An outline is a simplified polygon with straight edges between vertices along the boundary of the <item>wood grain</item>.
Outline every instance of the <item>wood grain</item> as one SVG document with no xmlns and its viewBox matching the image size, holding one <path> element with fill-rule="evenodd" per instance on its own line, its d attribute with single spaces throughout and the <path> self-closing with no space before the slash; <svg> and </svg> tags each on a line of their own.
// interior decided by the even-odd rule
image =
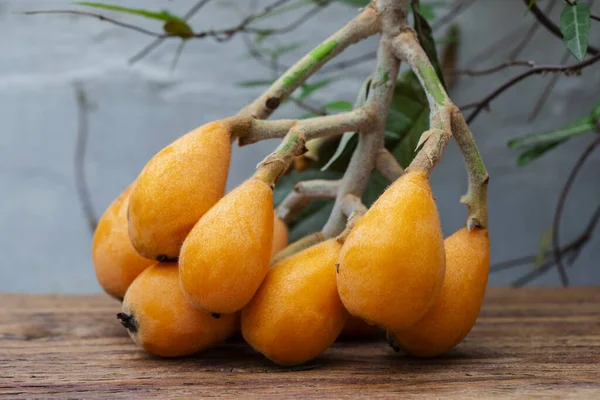
<svg viewBox="0 0 600 400">
<path fill-rule="evenodd" d="M 300 368 L 279 368 L 238 340 L 233 340 L 198 356 L 174 360 L 154 358 L 136 348 L 116 319 L 120 304 L 104 296 L 41 296 L 0 294 L 0 395 L 9 398 L 200 398 L 206 397 L 249 398 L 439 398 L 483 399 L 488 398 L 547 398 L 600 399 L 600 288 L 546 288 L 502 289 L 490 288 L 480 318 L 467 339 L 448 355 L 432 360 L 417 360 L 393 352 L 384 341 L 337 343 L 318 359 Z"/>
</svg>

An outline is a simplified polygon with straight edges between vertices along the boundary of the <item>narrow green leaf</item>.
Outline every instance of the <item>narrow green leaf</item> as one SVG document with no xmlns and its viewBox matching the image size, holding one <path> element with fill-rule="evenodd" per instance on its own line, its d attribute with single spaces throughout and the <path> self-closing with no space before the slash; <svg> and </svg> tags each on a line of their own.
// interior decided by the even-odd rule
<svg viewBox="0 0 600 400">
<path fill-rule="evenodd" d="M 579 61 L 583 61 L 587 52 L 591 23 L 591 12 L 589 6 L 583 3 L 579 3 L 572 6 L 566 4 L 561 14 L 560 23 L 560 28 L 563 35 L 563 40 L 569 50 Z"/>
<path fill-rule="evenodd" d="M 338 101 L 333 101 L 326 103 L 323 107 L 328 110 L 337 111 L 349 111 L 353 109 L 353 106 L 351 102 L 342 100 L 336 100 Z"/>
<path fill-rule="evenodd" d="M 429 4 L 421 3 L 420 6 L 420 12 L 421 14 L 426 20 L 431 21 L 435 20 L 436 16 L 436 13 L 433 5 Z"/>
<path fill-rule="evenodd" d="M 358 132 L 345 132 L 342 137 L 336 150 L 332 157 L 329 160 L 321 169 L 321 171 L 325 171 L 330 168 L 333 163 L 338 160 L 344 151 L 346 147 L 350 141 Z"/>
<path fill-rule="evenodd" d="M 429 107 L 424 107 L 418 116 L 413 122 L 411 127 L 402 138 L 392 151 L 393 154 L 403 168 L 406 168 L 415 157 L 418 143 L 421 136 L 429 127 Z"/>
<path fill-rule="evenodd" d="M 345 154 L 351 153 L 357 141 L 355 132 L 347 132 L 342 137 L 334 153 L 321 169 L 323 171 L 328 169 L 339 159 Z M 370 75 L 368 78 L 364 80 L 358 92 L 354 103 L 353 108 L 361 107 L 366 102 L 372 80 Z M 346 149 L 350 143 L 355 144 L 350 149 Z"/>
<path fill-rule="evenodd" d="M 594 120 L 589 116 L 585 116 L 559 129 L 553 131 L 529 135 L 522 137 L 513 139 L 508 142 L 508 147 L 512 149 L 522 148 L 528 146 L 547 145 L 568 139 L 575 136 L 578 136 L 592 132 L 594 129 Z"/>
<path fill-rule="evenodd" d="M 527 150 L 519 155 L 517 159 L 517 164 L 520 168 L 530 163 L 541 156 L 564 142 L 565 141 L 560 141 L 549 144 L 544 144 L 535 146 Z"/>
<path fill-rule="evenodd" d="M 339 0 L 337 1 L 346 4 L 350 6 L 357 7 L 363 7 L 367 6 L 370 2 L 370 0 Z"/>
<path fill-rule="evenodd" d="M 414 19 L 414 27 L 420 43 L 431 62 L 444 88 L 447 89 L 442 70 L 440 65 L 436 47 L 431 28 L 426 18 L 421 14 L 420 10 L 413 9 Z"/>
<path fill-rule="evenodd" d="M 185 22 L 183 18 L 177 16 L 172 14 L 165 10 L 158 12 L 150 11 L 145 9 L 141 9 L 131 8 L 115 5 L 93 2 L 75 2 L 74 4 L 95 8 L 126 13 L 131 14 L 142 16 L 147 18 L 165 21 L 179 20 L 180 21 Z"/>
<path fill-rule="evenodd" d="M 268 86 L 272 84 L 274 82 L 271 80 L 249 80 L 245 81 L 242 81 L 237 83 L 238 86 L 243 87 L 251 87 Z"/>
</svg>

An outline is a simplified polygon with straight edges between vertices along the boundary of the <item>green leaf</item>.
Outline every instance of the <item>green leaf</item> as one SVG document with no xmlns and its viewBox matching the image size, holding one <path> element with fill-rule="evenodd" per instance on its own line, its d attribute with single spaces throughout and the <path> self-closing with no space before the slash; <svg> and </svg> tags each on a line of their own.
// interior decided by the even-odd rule
<svg viewBox="0 0 600 400">
<path fill-rule="evenodd" d="M 537 2 L 537 0 L 530 0 L 528 6 L 528 10 L 530 10 Z"/>
<path fill-rule="evenodd" d="M 591 11 L 587 4 L 580 3 L 572 6 L 566 4 L 561 14 L 560 23 L 560 28 L 563 35 L 563 40 L 569 50 L 579 61 L 583 61 L 586 55 L 590 33 L 591 19 Z"/>
<path fill-rule="evenodd" d="M 402 138 L 398 144 L 393 148 L 392 153 L 403 168 L 406 168 L 415 157 L 418 143 L 421 136 L 429 127 L 429 106 L 423 108 L 421 112 L 413 122 L 411 127 Z"/>
<path fill-rule="evenodd" d="M 322 107 L 328 110 L 339 111 L 349 111 L 353 109 L 353 106 L 351 102 L 342 100 L 338 100 L 336 101 L 332 101 L 328 103 L 327 103 Z"/>
<path fill-rule="evenodd" d="M 238 86 L 243 87 L 250 87 L 267 86 L 271 85 L 273 82 L 273 80 L 249 80 L 245 81 L 242 81 L 237 83 Z"/>
<path fill-rule="evenodd" d="M 547 132 L 529 135 L 522 137 L 513 139 L 508 142 L 508 148 L 515 149 L 531 146 L 547 145 L 566 140 L 572 137 L 583 135 L 594 131 L 594 120 L 589 116 L 585 116 L 559 129 Z"/>
<path fill-rule="evenodd" d="M 435 10 L 433 5 L 429 4 L 421 3 L 420 6 L 420 12 L 421 14 L 426 20 L 431 21 L 435 20 L 436 16 Z"/>
<path fill-rule="evenodd" d="M 367 6 L 370 2 L 370 0 L 338 0 L 338 2 L 344 3 L 351 6 L 356 7 L 363 7 Z"/>
<path fill-rule="evenodd" d="M 391 183 L 378 171 L 373 171 L 370 177 L 366 188 L 362 198 L 363 203 L 366 207 L 370 207 L 381 195 L 389 185 Z"/>
<path fill-rule="evenodd" d="M 345 151 L 349 143 L 353 142 L 355 147 L 357 141 L 355 137 L 355 132 L 346 132 L 342 137 L 334 153 L 329 160 L 320 170 L 324 171 L 328 169 L 341 157 L 345 154 L 351 153 L 349 151 Z M 370 87 L 372 79 L 370 75 L 362 84 L 358 92 L 355 100 L 354 107 L 355 108 L 361 107 L 367 100 Z M 354 146 L 349 150 L 353 151 Z"/>
<path fill-rule="evenodd" d="M 308 97 L 316 91 L 325 87 L 332 83 L 336 79 L 330 78 L 311 83 L 303 84 L 300 88 L 301 91 L 298 97 L 301 101 L 302 100 Z"/>
<path fill-rule="evenodd" d="M 304 236 L 321 230 L 331 211 L 333 206 L 333 199 L 313 200 L 295 220 L 289 223 L 290 235 L 290 241 L 294 241 Z M 325 179 L 332 180 L 341 178 L 342 173 L 330 171 L 322 172 L 316 169 L 310 169 L 302 172 L 296 171 L 292 171 L 291 173 L 280 178 L 273 192 L 274 205 L 278 206 L 289 193 L 293 190 L 295 185 L 300 181 L 316 179 Z"/>
<path fill-rule="evenodd" d="M 426 18 L 422 15 L 420 10 L 416 9 L 413 9 L 414 19 L 414 27 L 420 43 L 432 64 L 444 88 L 447 89 L 442 70 L 439 61 L 435 44 L 433 37 L 431 28 Z"/>
<path fill-rule="evenodd" d="M 530 163 L 544 154 L 550 150 L 554 148 L 564 142 L 562 141 L 553 143 L 535 146 L 528 150 L 520 154 L 517 160 L 517 164 L 520 168 Z"/>
<path fill-rule="evenodd" d="M 139 9 L 124 7 L 120 6 L 101 3 L 91 2 L 75 2 L 74 4 L 80 5 L 107 10 L 120 12 L 142 16 L 147 18 L 165 21 L 179 20 L 185 22 L 183 18 L 174 15 L 165 10 L 158 12 L 151 11 L 143 9 Z"/>
<path fill-rule="evenodd" d="M 185 40 L 193 37 L 194 33 L 193 29 L 189 25 L 183 18 L 172 14 L 165 10 L 158 12 L 140 9 L 131 8 L 101 3 L 91 2 L 75 2 L 74 4 L 95 8 L 126 13 L 141 16 L 152 19 L 165 21 L 163 28 L 164 32 L 170 35 L 179 37 Z"/>
<path fill-rule="evenodd" d="M 194 32 L 187 22 L 178 19 L 174 19 L 166 22 L 163 26 L 163 30 L 168 34 L 179 37 L 185 40 L 189 39 L 194 36 Z"/>
<path fill-rule="evenodd" d="M 333 163 L 338 160 L 343 153 L 351 139 L 358 133 L 356 132 L 345 132 L 342 137 L 336 150 L 332 157 L 329 160 L 321 169 L 321 171 L 325 171 L 330 168 Z"/>
</svg>

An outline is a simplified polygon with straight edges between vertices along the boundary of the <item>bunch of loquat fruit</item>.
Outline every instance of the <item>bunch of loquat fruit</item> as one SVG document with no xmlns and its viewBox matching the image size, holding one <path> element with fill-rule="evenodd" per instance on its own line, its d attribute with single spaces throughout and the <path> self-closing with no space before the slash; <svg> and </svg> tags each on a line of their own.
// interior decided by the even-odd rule
<svg viewBox="0 0 600 400">
<path fill-rule="evenodd" d="M 232 129 L 221 121 L 214 121 L 187 133 L 156 154 L 136 178 L 113 202 L 104 213 L 94 234 L 92 252 L 97 280 L 108 294 L 122 301 L 122 311 L 117 315 L 135 343 L 148 352 L 163 357 L 185 356 L 203 351 L 240 332 L 247 343 L 275 363 L 282 365 L 297 365 L 318 357 L 341 336 L 360 337 L 372 336 L 375 330 L 385 330 L 392 344 L 413 356 L 430 357 L 445 353 L 461 342 L 471 330 L 480 312 L 489 273 L 489 242 L 487 229 L 465 227 L 444 239 L 437 209 L 427 173 L 412 169 L 393 182 L 343 239 L 331 238 L 287 257 L 271 265 L 273 256 L 288 245 L 288 227 L 274 212 L 272 186 L 256 174 L 225 195 L 232 144 Z"/>
</svg>

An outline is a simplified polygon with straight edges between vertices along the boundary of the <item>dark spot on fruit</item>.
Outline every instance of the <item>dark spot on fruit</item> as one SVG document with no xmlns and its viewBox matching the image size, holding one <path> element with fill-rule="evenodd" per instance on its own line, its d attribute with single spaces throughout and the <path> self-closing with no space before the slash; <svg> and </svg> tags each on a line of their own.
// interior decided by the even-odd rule
<svg viewBox="0 0 600 400">
<path fill-rule="evenodd" d="M 339 272 L 340 264 L 338 263 L 336 264 L 335 265 L 336 273 L 339 274 Z"/>
<path fill-rule="evenodd" d="M 117 314 L 117 318 L 121 320 L 121 324 L 131 332 L 134 333 L 138 331 L 138 325 L 136 320 L 133 315 L 126 314 L 126 313 L 121 312 Z"/>
<path fill-rule="evenodd" d="M 221 316 L 221 314 L 219 313 L 211 313 L 211 316 L 216 319 L 219 319 Z"/>
</svg>

